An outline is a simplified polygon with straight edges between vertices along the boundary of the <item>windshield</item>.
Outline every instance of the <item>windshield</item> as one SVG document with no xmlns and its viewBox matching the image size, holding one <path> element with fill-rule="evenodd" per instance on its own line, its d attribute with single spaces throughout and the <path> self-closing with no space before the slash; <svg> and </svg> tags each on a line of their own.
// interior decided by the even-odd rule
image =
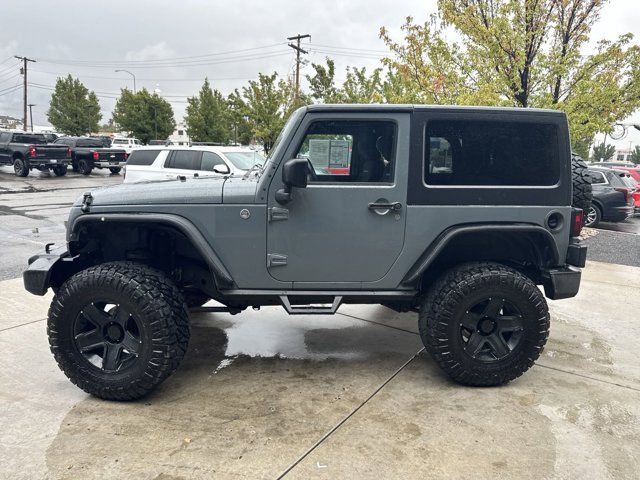
<svg viewBox="0 0 640 480">
<path fill-rule="evenodd" d="M 262 165 L 265 159 L 263 155 L 256 151 L 239 151 L 237 152 L 224 152 L 225 156 L 229 159 L 236 168 L 243 170 L 248 170 L 255 165 L 258 164 Z"/>
<path fill-rule="evenodd" d="M 48 143 L 44 135 L 30 134 L 19 134 L 13 136 L 13 141 L 16 143 L 41 144 Z"/>
<path fill-rule="evenodd" d="M 285 135 L 285 131 L 287 136 L 290 132 L 288 131 L 292 129 L 292 126 L 297 124 L 298 118 L 302 116 L 306 110 L 306 107 L 300 107 L 291 115 L 285 125 L 280 132 L 274 143 L 271 148 L 267 157 L 267 160 L 271 160 L 274 156 L 281 142 L 282 139 Z"/>
</svg>

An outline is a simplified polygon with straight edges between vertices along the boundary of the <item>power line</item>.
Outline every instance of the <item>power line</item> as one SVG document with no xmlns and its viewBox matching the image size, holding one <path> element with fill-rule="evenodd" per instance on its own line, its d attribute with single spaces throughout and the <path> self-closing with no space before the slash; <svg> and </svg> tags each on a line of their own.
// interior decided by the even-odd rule
<svg viewBox="0 0 640 480">
<path fill-rule="evenodd" d="M 54 59 L 40 59 L 41 62 L 52 63 L 63 63 L 72 62 L 80 64 L 83 63 L 94 64 L 98 63 L 109 64 L 131 64 L 140 63 L 163 62 L 168 62 L 211 57 L 258 50 L 267 49 L 286 44 L 286 42 L 282 42 L 273 44 L 243 49 L 232 50 L 220 52 L 198 55 L 160 59 L 138 60 L 125 60 L 105 62 L 96 62 L 93 60 L 76 60 Z"/>
<path fill-rule="evenodd" d="M 147 77 L 137 77 L 136 75 L 137 80 L 142 81 L 165 82 L 204 82 L 204 76 L 199 78 L 169 78 Z M 123 77 L 89 75 L 79 74 L 75 74 L 77 77 L 104 80 L 112 80 L 121 82 Z M 206 77 L 211 81 L 242 80 L 250 80 L 256 77 L 241 77 Z M 38 70 L 32 68 L 30 72 L 60 77 L 66 76 L 69 72 L 64 73 Z"/>
</svg>

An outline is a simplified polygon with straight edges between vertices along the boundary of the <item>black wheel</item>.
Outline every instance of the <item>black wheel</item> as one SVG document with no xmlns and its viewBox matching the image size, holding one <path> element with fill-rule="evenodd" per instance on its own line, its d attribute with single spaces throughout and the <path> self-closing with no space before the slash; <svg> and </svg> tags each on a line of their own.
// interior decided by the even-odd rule
<svg viewBox="0 0 640 480">
<path fill-rule="evenodd" d="M 19 176 L 20 177 L 24 177 L 28 176 L 29 172 L 29 168 L 28 161 L 25 160 L 21 158 L 15 158 L 13 166 L 15 175 Z"/>
<path fill-rule="evenodd" d="M 585 215 L 589 212 L 592 202 L 592 192 L 591 177 L 588 171 L 587 166 L 581 157 L 575 154 L 572 154 L 572 185 L 573 187 L 572 206 L 578 208 L 582 209 Z"/>
<path fill-rule="evenodd" d="M 78 162 L 78 172 L 85 176 L 90 174 L 92 170 L 92 168 L 89 164 L 86 159 L 80 159 Z"/>
<path fill-rule="evenodd" d="M 116 167 L 112 168 L 110 167 L 109 169 L 112 174 L 119 174 L 121 170 L 121 167 Z"/>
<path fill-rule="evenodd" d="M 585 218 L 585 226 L 594 228 L 598 226 L 602 218 L 602 213 L 600 209 L 596 204 L 592 204 L 587 211 Z"/>
<path fill-rule="evenodd" d="M 181 292 L 161 271 L 131 262 L 113 262 L 91 267 L 74 275 L 63 284 L 56 294 L 49 309 L 48 332 L 51 350 L 60 368 L 74 384 L 93 395 L 109 400 L 132 400 L 145 395 L 176 370 L 186 351 L 189 337 L 188 313 Z"/>
<path fill-rule="evenodd" d="M 532 281 L 516 270 L 500 264 L 488 262 L 462 264 L 444 274 L 435 284 L 421 305 L 419 323 L 420 334 L 424 345 L 438 365 L 456 382 L 472 386 L 490 386 L 503 384 L 517 378 L 532 366 L 542 351 L 548 337 L 549 315 L 546 302 L 541 292 Z"/>
<path fill-rule="evenodd" d="M 53 168 L 53 170 L 54 174 L 59 177 L 61 176 L 65 176 L 67 173 L 67 165 L 59 165 Z"/>
<path fill-rule="evenodd" d="M 208 301 L 212 299 L 208 296 L 198 291 L 188 291 L 184 293 L 184 298 L 186 303 L 189 308 L 196 308 L 201 306 L 208 302 Z"/>
</svg>

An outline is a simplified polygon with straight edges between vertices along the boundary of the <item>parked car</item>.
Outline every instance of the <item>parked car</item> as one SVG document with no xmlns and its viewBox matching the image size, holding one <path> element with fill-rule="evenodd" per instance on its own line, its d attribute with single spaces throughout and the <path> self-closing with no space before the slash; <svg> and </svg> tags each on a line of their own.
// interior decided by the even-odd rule
<svg viewBox="0 0 640 480">
<path fill-rule="evenodd" d="M 624 161 L 606 161 L 602 162 L 594 162 L 589 165 L 589 166 L 598 167 L 602 167 L 611 168 L 615 167 L 617 168 L 619 167 L 632 168 L 636 166 L 633 163 Z"/>
<path fill-rule="evenodd" d="M 26 177 L 33 168 L 42 171 L 52 171 L 57 176 L 65 175 L 71 159 L 69 147 L 62 145 L 49 143 L 45 134 L 19 132 L 0 132 L 0 165 L 13 165 L 14 171 L 17 176 Z"/>
<path fill-rule="evenodd" d="M 132 151 L 125 170 L 125 183 L 155 180 L 175 179 L 179 177 L 218 177 L 230 175 L 243 175 L 254 166 L 263 164 L 264 158 L 260 153 L 247 147 L 222 147 L 200 146 L 184 147 L 169 146 L 165 147 L 145 147 Z"/>
<path fill-rule="evenodd" d="M 58 138 L 55 143 L 65 145 L 70 148 L 72 166 L 73 170 L 85 175 L 89 175 L 94 168 L 102 169 L 107 168 L 114 174 L 118 174 L 125 165 L 128 155 L 124 149 L 112 148 L 104 148 L 102 139 L 94 137 L 69 137 Z"/>
<path fill-rule="evenodd" d="M 579 241 L 583 211 L 572 206 L 577 191 L 590 197 L 588 178 L 570 157 L 568 122 L 564 112 L 534 109 L 388 105 L 316 105 L 299 108 L 290 117 L 263 168 L 251 175 L 126 184 L 86 191 L 72 206 L 67 225 L 67 245 L 31 258 L 23 277 L 26 290 L 40 296 L 53 289 L 47 329 L 52 353 L 64 373 L 80 388 L 103 399 L 130 400 L 147 394 L 176 370 L 187 350 L 189 336 L 200 333 L 190 327 L 189 310 L 213 298 L 223 306 L 202 307 L 235 313 L 250 307 L 281 305 L 288 313 L 306 316 L 335 314 L 342 303 L 382 304 L 399 312 L 416 312 L 419 333 L 427 352 L 450 378 L 466 386 L 501 385 L 519 377 L 537 361 L 549 336 L 550 316 L 545 297 L 557 300 L 577 295 L 588 248 Z M 212 163 L 214 150 L 195 149 L 136 149 L 131 156 L 152 164 L 161 154 L 188 164 Z M 346 162 L 349 174 L 316 173 L 309 163 L 324 164 L 327 157 Z M 332 152 L 331 141 L 349 138 L 354 147 L 350 157 L 341 149 Z M 326 142 L 309 152 L 309 159 L 300 158 L 301 145 L 319 137 Z M 255 161 L 245 153 L 243 167 Z"/>
<path fill-rule="evenodd" d="M 635 172 L 635 169 L 629 169 L 615 168 L 614 170 L 622 171 L 625 175 L 621 177 L 624 182 L 628 185 L 631 190 L 634 206 L 634 214 L 640 214 L 640 183 L 629 171 Z"/>
<path fill-rule="evenodd" d="M 615 168 L 617 170 L 622 170 L 628 173 L 636 182 L 640 183 L 640 167 L 639 165 L 635 165 L 632 167 L 616 166 L 611 168 Z"/>
<path fill-rule="evenodd" d="M 125 150 L 129 155 L 133 149 L 138 148 L 143 146 L 142 142 L 137 139 L 121 137 L 114 137 L 111 142 L 111 147 L 116 148 L 121 148 Z"/>
<path fill-rule="evenodd" d="M 631 187 L 624 179 L 627 175 L 627 173 L 604 167 L 595 167 L 591 165 L 588 170 L 592 180 L 592 186 L 593 198 L 591 207 L 587 213 L 585 225 L 589 227 L 596 227 L 601 221 L 620 222 L 625 220 L 634 213 L 634 201 Z"/>
</svg>

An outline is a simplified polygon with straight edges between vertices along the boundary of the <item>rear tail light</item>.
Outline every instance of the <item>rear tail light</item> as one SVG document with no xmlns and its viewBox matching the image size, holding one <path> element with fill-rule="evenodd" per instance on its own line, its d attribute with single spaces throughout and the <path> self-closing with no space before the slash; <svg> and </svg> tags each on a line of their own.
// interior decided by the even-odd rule
<svg viewBox="0 0 640 480">
<path fill-rule="evenodd" d="M 35 146 L 30 146 L 29 149 L 29 157 L 34 158 L 38 155 L 37 154 Z"/>
<path fill-rule="evenodd" d="M 95 152 L 92 152 L 93 160 L 95 161 L 99 160 L 99 153 L 97 151 L 93 151 Z"/>
<path fill-rule="evenodd" d="M 71 150 L 69 147 L 67 150 L 67 158 L 70 158 L 71 156 Z"/>
<path fill-rule="evenodd" d="M 629 199 L 630 190 L 628 188 L 620 187 L 616 187 L 615 190 L 619 192 L 623 193 L 625 201 L 626 203 Z"/>
<path fill-rule="evenodd" d="M 571 225 L 571 237 L 579 237 L 584 223 L 584 213 L 582 209 L 576 208 L 572 208 Z"/>
<path fill-rule="evenodd" d="M 124 154 L 124 160 L 126 161 L 128 158 L 129 155 L 126 151 Z"/>
</svg>

